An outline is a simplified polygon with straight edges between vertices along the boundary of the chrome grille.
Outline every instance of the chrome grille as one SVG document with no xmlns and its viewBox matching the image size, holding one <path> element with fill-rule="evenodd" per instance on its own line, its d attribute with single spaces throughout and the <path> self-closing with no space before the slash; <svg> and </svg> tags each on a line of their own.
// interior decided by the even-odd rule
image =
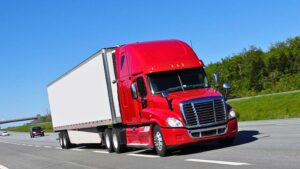
<svg viewBox="0 0 300 169">
<path fill-rule="evenodd" d="M 224 101 L 220 98 L 215 98 L 211 99 L 201 99 L 184 102 L 181 105 L 182 112 L 184 116 L 187 127 L 194 127 L 206 125 L 213 124 L 221 123 L 226 121 L 226 114 L 224 106 Z"/>
</svg>

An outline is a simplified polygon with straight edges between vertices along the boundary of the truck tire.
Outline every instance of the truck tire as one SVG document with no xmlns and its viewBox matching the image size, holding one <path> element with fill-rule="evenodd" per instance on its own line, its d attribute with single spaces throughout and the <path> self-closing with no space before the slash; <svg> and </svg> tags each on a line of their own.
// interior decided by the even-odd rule
<svg viewBox="0 0 300 169">
<path fill-rule="evenodd" d="M 63 140 L 62 132 L 59 132 L 59 143 L 62 149 L 64 149 L 65 148 Z"/>
<path fill-rule="evenodd" d="M 235 137 L 229 137 L 231 138 L 226 138 L 219 140 L 219 143 L 224 146 L 229 146 L 233 144 L 235 140 Z"/>
<path fill-rule="evenodd" d="M 68 135 L 67 131 L 60 132 L 62 133 L 62 141 L 63 147 L 61 148 L 68 149 L 74 147 L 74 144 L 71 143 Z"/>
<path fill-rule="evenodd" d="M 125 145 L 121 144 L 121 137 L 119 132 L 117 128 L 113 128 L 112 131 L 112 141 L 113 145 L 112 143 L 115 152 L 117 153 L 121 153 L 124 152 L 125 148 Z"/>
<path fill-rule="evenodd" d="M 112 137 L 112 133 L 111 129 L 107 128 L 108 129 L 105 129 L 104 135 L 104 139 L 106 148 L 109 153 L 113 152 Z"/>
<path fill-rule="evenodd" d="M 155 148 L 156 151 L 159 156 L 164 157 L 168 155 L 168 152 L 167 147 L 164 141 L 162 133 L 159 126 L 155 125 L 157 126 L 154 126 L 153 133 L 153 141 Z"/>
</svg>

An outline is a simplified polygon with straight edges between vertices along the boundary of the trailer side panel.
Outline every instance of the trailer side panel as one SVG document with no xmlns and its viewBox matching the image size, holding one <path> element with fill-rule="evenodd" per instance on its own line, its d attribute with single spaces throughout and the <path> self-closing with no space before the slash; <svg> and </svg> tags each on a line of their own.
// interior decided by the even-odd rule
<svg viewBox="0 0 300 169">
<path fill-rule="evenodd" d="M 51 84 L 48 88 L 49 101 L 54 129 L 57 130 L 69 129 L 84 128 L 94 127 L 103 124 L 107 125 L 112 123 L 112 117 L 111 110 L 107 88 L 102 52 L 99 52 L 83 63 L 58 80 Z"/>
</svg>

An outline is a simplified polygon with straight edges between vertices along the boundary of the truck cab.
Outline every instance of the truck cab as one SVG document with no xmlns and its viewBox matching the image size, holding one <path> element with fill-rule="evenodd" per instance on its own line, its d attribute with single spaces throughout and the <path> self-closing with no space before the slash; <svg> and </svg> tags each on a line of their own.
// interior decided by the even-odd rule
<svg viewBox="0 0 300 169">
<path fill-rule="evenodd" d="M 224 96 L 210 86 L 205 72 L 203 63 L 186 43 L 178 40 L 166 40 L 164 41 L 158 41 L 129 44 L 116 48 L 115 57 L 117 83 L 123 124 L 126 125 L 126 138 L 127 146 L 139 146 L 154 147 L 159 155 L 164 156 L 171 148 L 192 143 L 210 140 L 225 140 L 232 142 L 237 132 L 237 122 L 234 111 L 226 104 Z"/>
</svg>

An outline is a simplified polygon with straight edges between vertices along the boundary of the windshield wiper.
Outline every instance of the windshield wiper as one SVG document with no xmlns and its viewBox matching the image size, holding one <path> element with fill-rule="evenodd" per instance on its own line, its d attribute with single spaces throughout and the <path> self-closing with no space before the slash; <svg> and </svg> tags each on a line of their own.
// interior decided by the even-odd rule
<svg viewBox="0 0 300 169">
<path fill-rule="evenodd" d="M 189 89 L 202 88 L 206 86 L 202 84 L 201 84 L 196 84 L 192 85 L 183 85 L 184 89 Z"/>
<path fill-rule="evenodd" d="M 172 92 L 170 91 L 175 91 L 182 90 L 182 87 L 181 86 L 177 86 L 175 87 L 169 88 L 165 91 Z"/>
</svg>

